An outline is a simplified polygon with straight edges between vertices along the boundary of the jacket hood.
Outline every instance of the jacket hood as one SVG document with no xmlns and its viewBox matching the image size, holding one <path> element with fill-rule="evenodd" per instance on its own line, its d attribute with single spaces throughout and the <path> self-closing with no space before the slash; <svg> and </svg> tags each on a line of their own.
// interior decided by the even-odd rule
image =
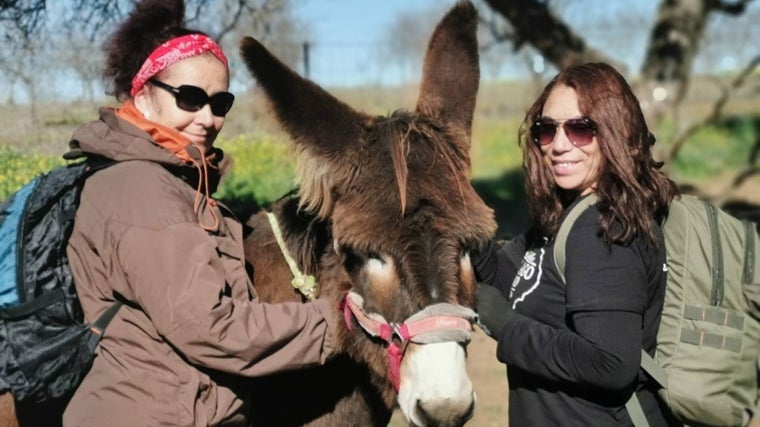
<svg viewBox="0 0 760 427">
<path fill-rule="evenodd" d="M 196 166 L 181 159 L 168 150 L 157 144 L 149 134 L 127 121 L 117 116 L 115 110 L 110 107 L 103 107 L 99 109 L 99 119 L 83 125 L 75 131 L 69 143 L 70 152 L 66 154 L 65 158 L 75 158 L 90 154 L 99 156 L 119 162 L 133 160 L 149 161 L 161 164 L 168 168 L 192 185 L 197 185 L 199 177 Z M 220 177 L 229 165 L 229 159 L 225 158 L 223 151 L 215 147 L 206 160 L 211 167 L 210 182 L 211 192 L 215 191 Z M 191 158 L 198 163 L 202 163 L 202 153 L 196 148 L 191 146 L 187 151 Z"/>
<path fill-rule="evenodd" d="M 117 161 L 138 160 L 151 161 L 167 165 L 180 167 L 192 166 L 156 143 L 151 136 L 128 121 L 117 116 L 113 107 L 101 107 L 99 111 L 99 119 L 83 125 L 75 131 L 69 143 L 70 152 L 66 157 L 74 157 L 78 154 L 93 154 Z M 229 161 L 225 160 L 221 149 L 214 148 L 211 156 L 206 155 L 208 160 L 210 157 L 215 166 L 225 169 Z M 197 161 L 201 160 L 202 153 L 197 149 L 191 146 L 188 150 L 190 157 Z"/>
<path fill-rule="evenodd" d="M 86 124 L 75 131 L 69 144 L 71 151 L 87 154 L 93 154 L 117 161 L 138 160 L 145 160 L 170 165 L 181 166 L 186 163 L 155 143 L 150 135 L 128 122 L 116 116 L 115 109 L 103 106 L 99 111 L 99 119 Z"/>
</svg>

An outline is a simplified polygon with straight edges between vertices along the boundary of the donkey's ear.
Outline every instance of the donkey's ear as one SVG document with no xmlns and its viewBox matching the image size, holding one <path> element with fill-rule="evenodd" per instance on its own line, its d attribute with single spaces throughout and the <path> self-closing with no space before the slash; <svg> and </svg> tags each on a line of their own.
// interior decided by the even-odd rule
<svg viewBox="0 0 760 427">
<path fill-rule="evenodd" d="M 440 118 L 468 136 L 470 135 L 480 75 L 479 68 L 479 58 L 476 31 L 477 27 L 477 12 L 470 1 L 460 1 L 450 10 L 437 26 L 429 41 L 423 68 L 423 74 L 417 106 L 418 112 Z"/>
<path fill-rule="evenodd" d="M 359 138 L 363 116 L 352 108 L 331 95 L 316 84 L 302 77 L 279 60 L 260 43 L 251 37 L 245 37 L 241 42 L 240 48 L 241 54 L 249 70 L 262 88 L 270 101 L 278 121 L 300 147 L 312 149 L 314 154 L 331 157 L 338 156 L 345 150 L 344 144 L 352 143 Z"/>
</svg>

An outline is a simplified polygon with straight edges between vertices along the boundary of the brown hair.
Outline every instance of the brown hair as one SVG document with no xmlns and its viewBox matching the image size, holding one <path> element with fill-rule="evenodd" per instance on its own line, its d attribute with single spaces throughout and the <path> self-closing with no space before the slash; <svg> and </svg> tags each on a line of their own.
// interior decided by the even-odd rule
<svg viewBox="0 0 760 427">
<path fill-rule="evenodd" d="M 184 20 L 185 8 L 183 0 L 143 0 L 136 5 L 134 10 L 129 16 L 109 38 L 104 47 L 107 57 L 106 68 L 104 72 L 104 77 L 109 87 L 108 93 L 115 96 L 117 100 L 122 101 L 129 98 L 132 84 L 132 80 L 150 54 L 161 44 L 171 39 L 189 34 L 205 34 L 200 31 L 184 28 Z"/>
<path fill-rule="evenodd" d="M 528 111 L 519 132 L 519 143 L 523 152 L 523 167 L 526 172 L 526 192 L 534 230 L 543 236 L 553 236 L 559 227 L 563 211 L 576 196 L 556 186 L 551 172 L 545 164 L 541 150 L 530 138 L 529 127 L 541 117 L 544 105 L 551 91 L 559 84 L 576 90 L 581 114 L 597 123 L 597 138 L 602 156 L 596 192 L 600 200 L 597 206 L 601 213 L 601 231 L 608 242 L 629 242 L 637 235 L 643 235 L 652 243 L 656 242 L 655 225 L 665 216 L 670 203 L 678 193 L 676 185 L 661 170 L 663 163 L 654 161 L 650 147 L 654 144 L 654 136 L 649 130 L 637 99 L 628 83 L 613 67 L 604 63 L 589 63 L 564 69 L 545 87 L 543 92 Z M 612 226 L 616 221 L 620 226 Z"/>
</svg>

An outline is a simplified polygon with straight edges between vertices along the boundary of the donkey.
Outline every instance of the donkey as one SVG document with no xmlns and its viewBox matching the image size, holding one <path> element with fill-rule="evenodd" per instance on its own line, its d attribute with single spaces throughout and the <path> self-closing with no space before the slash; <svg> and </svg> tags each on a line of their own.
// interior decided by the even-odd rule
<svg viewBox="0 0 760 427">
<path fill-rule="evenodd" d="M 479 81 L 479 64 L 476 35 L 477 14 L 470 1 L 457 3 L 438 24 L 429 42 L 417 104 L 413 111 L 398 110 L 386 117 L 374 117 L 351 108 L 315 84 L 297 75 L 252 38 L 243 39 L 240 50 L 247 66 L 264 91 L 279 122 L 291 136 L 298 156 L 299 196 L 285 198 L 273 206 L 271 216 L 261 212 L 247 220 L 246 259 L 251 263 L 257 296 L 267 302 L 302 300 L 303 296 L 288 284 L 295 273 L 297 282 L 310 282 L 306 277 L 315 275 L 320 297 L 335 300 L 336 312 L 345 318 L 335 336 L 341 354 L 324 366 L 252 380 L 254 426 L 387 426 L 396 406 L 413 426 L 461 426 L 472 416 L 475 404 L 474 390 L 465 370 L 466 347 L 472 329 L 475 282 L 468 255 L 469 251 L 484 244 L 497 229 L 492 213 L 469 184 L 471 129 Z M 21 425 L 56 425 L 64 406 L 55 409 L 26 411 L 33 416 Z M 11 395 L 0 396 L 0 425 L 16 425 Z M 284 253 L 295 266 L 292 270 Z M 284 252 L 276 241 L 283 241 Z"/>
<path fill-rule="evenodd" d="M 387 116 L 373 116 L 357 111 L 287 67 L 256 40 L 247 36 L 241 43 L 241 56 L 267 98 L 278 121 L 292 139 L 298 158 L 299 195 L 282 199 L 270 211 L 253 215 L 246 223 L 251 232 L 245 238 L 246 258 L 252 264 L 256 293 L 265 302 L 297 301 L 306 298 L 287 283 L 304 281 L 310 275 L 317 279 L 319 297 L 334 300 L 344 318 L 336 338 L 342 354 L 325 366 L 256 379 L 253 386 L 253 425 L 386 426 L 397 405 L 412 426 L 461 426 L 472 416 L 475 404 L 474 390 L 465 370 L 466 347 L 476 316 L 473 311 L 475 283 L 468 252 L 486 242 L 496 230 L 493 214 L 470 185 L 471 130 L 479 78 L 476 10 L 469 1 L 457 3 L 440 21 L 429 41 L 416 108 L 412 111 L 399 110 Z"/>
</svg>

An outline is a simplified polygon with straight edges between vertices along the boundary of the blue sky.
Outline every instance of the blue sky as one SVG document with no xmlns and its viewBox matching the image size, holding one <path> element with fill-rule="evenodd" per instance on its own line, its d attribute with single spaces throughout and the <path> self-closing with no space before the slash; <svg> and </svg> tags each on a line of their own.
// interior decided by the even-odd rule
<svg viewBox="0 0 760 427">
<path fill-rule="evenodd" d="M 401 77 L 394 63 L 378 61 L 378 47 L 397 16 L 403 12 L 444 10 L 457 0 L 293 0 L 295 15 L 309 26 L 315 48 L 311 77 L 320 84 L 353 84 L 394 83 L 394 78 L 409 78 L 410 71 Z M 610 1 L 606 0 L 566 0 L 553 2 L 551 6 L 572 28 L 588 43 L 611 57 L 618 62 L 627 64 L 630 72 L 635 73 L 640 69 L 655 14 L 661 0 Z M 731 40 L 708 51 L 701 52 L 695 64 L 696 70 L 733 68 L 746 63 L 747 58 L 757 54 L 757 49 L 741 47 L 737 40 L 745 40 L 750 36 L 741 37 L 753 24 L 747 13 L 740 19 L 717 13 L 705 37 L 731 33 Z M 502 77 L 527 77 L 528 69 L 525 64 L 531 59 L 513 57 L 508 44 L 503 44 L 505 63 L 498 75 Z M 760 1 L 749 3 L 749 10 L 760 11 Z M 614 31 L 622 24 L 633 32 L 628 34 Z M 478 9 L 489 9 L 481 2 L 475 2 Z M 340 53 L 325 54 L 325 49 Z M 482 70 L 487 68 L 482 60 Z M 725 48 L 736 45 L 735 49 Z M 540 62 L 540 56 L 534 59 Z"/>
<path fill-rule="evenodd" d="M 403 12 L 425 12 L 438 9 L 445 10 L 446 6 L 455 4 L 457 0 L 300 0 L 293 2 L 293 8 L 297 17 L 307 25 L 311 35 L 311 41 L 316 51 L 312 66 L 313 71 L 312 78 L 320 84 L 338 84 L 395 83 L 401 76 L 402 71 L 377 61 L 377 47 L 396 17 Z"/>
<path fill-rule="evenodd" d="M 306 26 L 312 46 L 310 78 L 325 86 L 392 85 L 402 82 L 416 83 L 421 70 L 419 64 L 401 63 L 383 54 L 382 49 L 387 48 L 388 32 L 400 14 L 413 15 L 419 12 L 421 20 L 428 18 L 416 28 L 430 32 L 434 23 L 457 0 L 291 0 L 292 9 L 297 18 Z M 553 0 L 551 6 L 572 28 L 593 47 L 612 57 L 616 62 L 628 64 L 630 73 L 640 70 L 653 18 L 661 0 L 610 1 L 606 0 Z M 751 31 L 747 28 L 758 28 L 755 21 L 760 11 L 760 1 L 753 1 L 748 7 L 756 13 L 739 18 L 721 16 L 706 37 L 715 37 L 716 31 L 731 36 L 722 45 L 714 46 L 710 52 L 701 52 L 695 64 L 697 70 L 741 69 L 758 51 L 756 46 L 744 41 L 757 39 L 760 30 Z M 486 58 L 487 53 L 481 52 L 481 69 L 483 78 L 528 78 L 531 65 L 541 64 L 541 57 L 526 46 L 516 56 L 509 43 L 502 43 L 497 50 L 487 54 L 502 61 L 494 66 Z M 72 80 L 70 73 L 52 77 L 58 90 L 56 96 L 73 97 L 82 96 L 81 82 Z M 616 31 L 622 22 L 629 28 L 634 27 L 627 34 Z M 482 14 L 490 9 L 481 1 L 475 1 Z M 18 84 L 12 88 L 23 101 L 22 86 Z M 0 90 L 8 91 L 4 79 L 0 77 Z M 546 69 L 545 76 L 553 74 L 554 70 Z"/>
<path fill-rule="evenodd" d="M 295 15 L 309 27 L 313 48 L 311 78 L 322 84 L 352 85 L 357 84 L 394 84 L 400 79 L 414 79 L 417 70 L 399 70 L 396 63 L 378 61 L 378 47 L 387 37 L 386 33 L 399 14 L 417 12 L 443 14 L 446 8 L 455 4 L 457 0 L 297 0 L 292 3 Z M 646 19 L 652 19 L 659 0 L 644 0 L 611 2 L 607 0 L 575 0 L 557 3 L 564 5 L 572 26 L 573 16 L 592 13 L 599 18 L 602 27 L 621 14 L 630 14 L 631 9 Z M 514 59 L 507 59 L 500 75 L 515 77 L 526 77 L 528 70 L 522 61 L 518 65 Z M 630 45 L 626 48 L 636 50 L 635 54 L 628 53 L 629 58 L 643 58 L 645 36 L 637 40 L 639 47 Z M 489 10 L 487 5 L 476 1 L 477 8 Z M 504 44 L 504 56 L 511 55 L 511 50 Z M 589 28 L 578 28 L 578 32 L 583 34 Z M 588 23 L 588 18 L 584 16 L 583 21 Z"/>
<path fill-rule="evenodd" d="M 353 40 L 368 43 L 376 42 L 399 12 L 411 10 L 427 10 L 442 4 L 455 4 L 456 0 L 302 0 L 294 3 L 294 9 L 297 15 L 312 27 L 314 35 L 322 42 L 337 43 Z"/>
</svg>

